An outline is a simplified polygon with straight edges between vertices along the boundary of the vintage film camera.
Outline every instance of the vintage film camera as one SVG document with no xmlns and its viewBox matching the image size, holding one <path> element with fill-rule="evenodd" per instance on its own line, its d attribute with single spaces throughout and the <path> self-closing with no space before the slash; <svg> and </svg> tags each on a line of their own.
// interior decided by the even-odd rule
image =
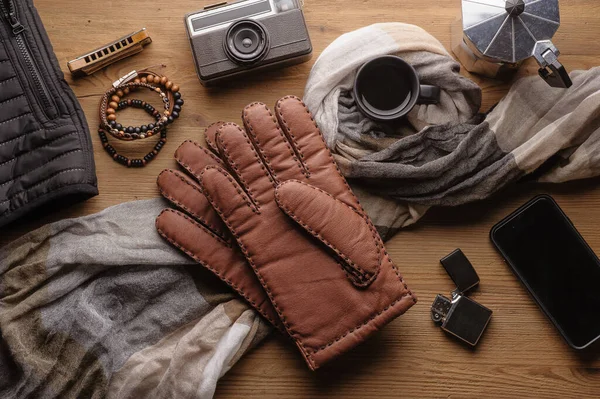
<svg viewBox="0 0 600 399">
<path fill-rule="evenodd" d="M 312 46 L 302 10 L 302 0 L 243 0 L 231 3 L 223 3 L 207 6 L 203 10 L 185 15 L 185 23 L 195 61 L 197 73 L 202 84 L 207 86 L 226 79 L 253 71 L 274 67 L 281 67 L 300 63 L 310 60 L 312 53 Z"/>
</svg>

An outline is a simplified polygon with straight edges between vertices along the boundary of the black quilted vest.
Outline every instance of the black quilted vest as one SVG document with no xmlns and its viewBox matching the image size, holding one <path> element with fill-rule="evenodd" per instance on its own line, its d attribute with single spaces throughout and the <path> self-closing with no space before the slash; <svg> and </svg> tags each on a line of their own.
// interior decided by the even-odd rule
<svg viewBox="0 0 600 399">
<path fill-rule="evenodd" d="M 0 228 L 28 212 L 51 202 L 59 205 L 88 198 L 98 194 L 91 141 L 85 116 L 74 94 L 65 81 L 44 28 L 31 0 L 0 0 Z"/>
</svg>

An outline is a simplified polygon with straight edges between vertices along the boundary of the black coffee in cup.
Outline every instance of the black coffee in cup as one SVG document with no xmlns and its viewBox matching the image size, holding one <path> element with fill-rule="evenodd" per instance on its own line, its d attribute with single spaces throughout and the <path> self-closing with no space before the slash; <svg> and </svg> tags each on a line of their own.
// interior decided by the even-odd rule
<svg viewBox="0 0 600 399">
<path fill-rule="evenodd" d="M 420 85 L 419 77 L 413 67 L 397 56 L 382 56 L 369 61 L 361 67 L 356 77 L 354 88 L 355 99 L 359 108 L 366 116 L 379 121 L 392 121 L 402 118 L 417 104 L 434 104 L 439 102 L 440 88 L 433 86 Z"/>
</svg>

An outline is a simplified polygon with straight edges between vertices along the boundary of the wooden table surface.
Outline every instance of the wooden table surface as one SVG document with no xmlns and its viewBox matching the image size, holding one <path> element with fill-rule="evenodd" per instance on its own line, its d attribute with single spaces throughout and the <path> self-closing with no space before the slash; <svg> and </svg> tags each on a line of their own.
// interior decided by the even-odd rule
<svg viewBox="0 0 600 399">
<path fill-rule="evenodd" d="M 434 209 L 414 227 L 406 229 L 388 243 L 389 251 L 420 300 L 418 304 L 362 346 L 317 373 L 308 371 L 296 350 L 283 338 L 272 336 L 242 359 L 219 383 L 216 398 L 315 398 L 327 397 L 350 398 L 380 397 L 419 398 L 600 398 L 600 349 L 580 354 L 570 349 L 537 307 L 491 246 L 488 236 L 491 226 L 536 193 L 549 192 L 555 197 L 596 252 L 600 254 L 600 180 L 590 180 L 557 186 L 516 185 L 486 201 L 451 209 Z M 210 3 L 203 0 L 152 1 L 132 0 L 125 1 L 35 0 L 63 70 L 72 57 L 142 27 L 147 27 L 154 41 L 142 54 L 118 63 L 91 77 L 75 80 L 67 78 L 85 110 L 92 133 L 100 195 L 84 203 L 32 221 L 23 221 L 2 231 L 0 245 L 42 224 L 63 218 L 89 214 L 126 201 L 156 197 L 155 178 L 164 167 L 176 167 L 170 156 L 184 139 L 202 140 L 203 127 L 215 120 L 238 121 L 241 110 L 249 102 L 259 100 L 271 105 L 285 94 L 302 95 L 306 78 L 315 59 L 326 46 L 341 34 L 375 22 L 399 21 L 421 25 L 449 48 L 451 25 L 459 16 L 460 0 L 362 0 L 328 1 L 306 0 L 305 10 L 315 52 L 312 62 L 242 81 L 216 90 L 207 90 L 198 83 L 182 21 L 183 15 Z M 98 104 L 100 97 L 113 81 L 131 70 L 165 63 L 165 73 L 181 86 L 186 103 L 182 116 L 170 131 L 170 140 L 157 160 L 142 170 L 128 170 L 113 162 L 102 149 L 96 134 Z M 458 247 L 462 248 L 475 266 L 481 278 L 481 286 L 473 297 L 494 311 L 492 320 L 477 349 L 472 351 L 446 335 L 430 321 L 429 306 L 437 293 L 447 294 L 454 288 L 438 260 Z M 600 64 L 600 2 L 596 0 L 561 1 L 562 25 L 554 41 L 562 53 L 561 60 L 569 70 L 589 68 Z M 473 77 L 484 89 L 484 111 L 495 103 L 507 92 L 508 84 Z M 535 73 L 537 67 L 530 62 L 520 74 Z M 141 154 L 147 151 L 142 143 L 136 150 Z M 118 148 L 126 151 L 133 146 L 129 144 Z"/>
</svg>

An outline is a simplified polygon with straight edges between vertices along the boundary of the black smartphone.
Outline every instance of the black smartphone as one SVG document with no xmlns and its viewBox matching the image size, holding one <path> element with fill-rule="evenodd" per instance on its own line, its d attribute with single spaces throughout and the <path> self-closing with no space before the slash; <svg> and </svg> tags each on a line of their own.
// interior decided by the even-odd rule
<svg viewBox="0 0 600 399">
<path fill-rule="evenodd" d="M 493 227 L 490 234 L 493 243 L 518 277 L 572 348 L 584 349 L 600 338 L 600 263 L 598 258 L 553 198 L 547 195 L 539 195 Z"/>
</svg>

